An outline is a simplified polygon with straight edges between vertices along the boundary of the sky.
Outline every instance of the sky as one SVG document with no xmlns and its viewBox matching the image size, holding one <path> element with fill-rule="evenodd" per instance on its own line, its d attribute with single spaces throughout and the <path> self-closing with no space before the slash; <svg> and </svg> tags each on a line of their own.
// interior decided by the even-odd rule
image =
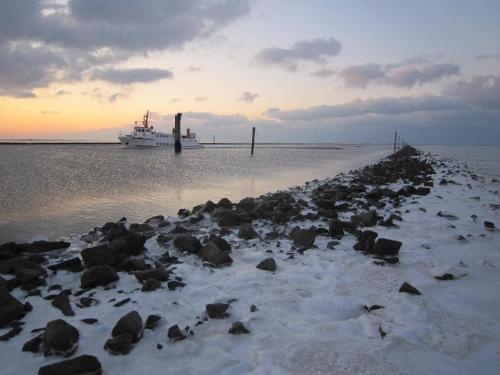
<svg viewBox="0 0 500 375">
<path fill-rule="evenodd" d="M 252 126 L 257 127 L 257 142 L 391 143 L 396 130 L 409 144 L 471 144 L 500 145 L 500 1 L 496 0 L 344 0 L 0 0 L 0 139 L 53 139 L 103 141 L 117 141 L 118 132 L 128 132 L 147 110 L 151 111 L 151 123 L 158 130 L 171 131 L 176 112 L 183 112 L 182 126 L 191 128 L 203 142 L 246 142 L 250 140 Z"/>
</svg>

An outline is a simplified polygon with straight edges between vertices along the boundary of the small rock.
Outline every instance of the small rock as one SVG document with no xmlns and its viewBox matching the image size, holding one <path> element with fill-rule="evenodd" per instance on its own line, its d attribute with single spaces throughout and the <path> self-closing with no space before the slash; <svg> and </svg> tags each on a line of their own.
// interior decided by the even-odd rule
<svg viewBox="0 0 500 375">
<path fill-rule="evenodd" d="M 252 304 L 250 308 L 250 312 L 252 312 L 252 313 L 257 311 L 258 309 L 256 305 Z"/>
<path fill-rule="evenodd" d="M 67 293 L 62 292 L 52 301 L 52 305 L 57 308 L 60 309 L 65 316 L 74 316 L 75 314 L 70 304 L 69 298 L 67 294 Z"/>
<path fill-rule="evenodd" d="M 138 281 L 142 282 L 151 279 L 158 280 L 156 281 L 161 282 L 168 281 L 169 277 L 169 272 L 166 270 L 162 268 L 157 268 L 153 269 L 136 272 L 134 275 L 137 279 Z"/>
<path fill-rule="evenodd" d="M 132 342 L 132 336 L 129 334 L 122 334 L 112 337 L 114 338 L 109 339 L 105 342 L 104 349 L 113 355 L 125 355 L 129 353 L 133 347 Z"/>
<path fill-rule="evenodd" d="M 298 229 L 293 232 L 293 244 L 299 248 L 300 249 L 305 249 L 309 248 L 313 246 L 316 238 L 317 233 L 315 228 L 311 228 L 307 229 Z"/>
<path fill-rule="evenodd" d="M 22 332 L 23 328 L 19 326 L 16 326 L 5 334 L 0 336 L 0 342 L 3 341 L 7 341 L 16 336 Z"/>
<path fill-rule="evenodd" d="M 53 271 L 65 270 L 71 272 L 81 272 L 82 270 L 82 266 L 80 258 L 76 257 L 71 259 L 67 260 L 61 262 L 47 267 L 49 269 Z"/>
<path fill-rule="evenodd" d="M 169 281 L 167 284 L 169 290 L 176 290 L 177 288 L 181 288 L 185 286 L 186 284 L 182 282 L 174 280 L 173 281 Z"/>
<path fill-rule="evenodd" d="M 453 274 L 448 273 L 444 273 L 443 275 L 433 277 L 435 278 L 435 279 L 443 281 L 452 280 L 456 279 L 455 278 Z"/>
<path fill-rule="evenodd" d="M 179 341 L 185 339 L 186 337 L 182 332 L 177 324 L 172 326 L 168 329 L 168 338 L 172 341 Z"/>
<path fill-rule="evenodd" d="M 231 265 L 233 261 L 231 257 L 227 254 L 219 249 L 214 243 L 209 242 L 199 251 L 198 255 L 204 260 L 212 264 L 217 267 L 227 266 Z"/>
<path fill-rule="evenodd" d="M 402 242 L 383 238 L 379 238 L 375 244 L 373 251 L 376 254 L 380 256 L 393 256 L 398 254 L 400 249 L 402 245 Z"/>
<path fill-rule="evenodd" d="M 496 227 L 494 223 L 489 221 L 484 221 L 484 224 L 485 228 L 490 229 L 495 229 Z"/>
<path fill-rule="evenodd" d="M 249 334 L 250 332 L 244 325 L 242 322 L 238 321 L 234 322 L 233 322 L 231 327 L 228 332 L 228 333 L 233 334 Z"/>
<path fill-rule="evenodd" d="M 85 271 L 81 276 L 81 288 L 92 288 L 98 286 L 103 286 L 108 284 L 119 280 L 119 277 L 115 270 L 109 266 L 95 266 Z"/>
<path fill-rule="evenodd" d="M 159 288 L 161 288 L 161 282 L 155 279 L 150 278 L 142 282 L 144 284 L 143 285 L 141 289 L 142 292 L 147 292 L 156 290 Z"/>
<path fill-rule="evenodd" d="M 272 258 L 267 258 L 259 263 L 256 267 L 256 268 L 267 271 L 274 272 L 275 272 L 277 268 L 275 260 Z"/>
<path fill-rule="evenodd" d="M 97 323 L 98 321 L 98 319 L 92 318 L 83 318 L 85 319 L 81 319 L 81 320 L 83 323 L 91 325 Z"/>
<path fill-rule="evenodd" d="M 114 307 L 120 307 L 130 302 L 132 300 L 129 298 L 125 298 L 125 299 L 118 302 L 114 304 Z"/>
<path fill-rule="evenodd" d="M 259 237 L 258 233 L 254 230 L 251 224 L 247 223 L 240 225 L 239 230 L 238 236 L 243 239 L 248 240 L 254 239 Z"/>
<path fill-rule="evenodd" d="M 206 310 L 209 317 L 213 319 L 220 319 L 224 318 L 229 317 L 229 313 L 225 311 L 229 308 L 229 304 L 225 303 L 215 303 L 213 304 L 207 304 L 206 306 Z"/>
<path fill-rule="evenodd" d="M 200 242 L 197 238 L 191 235 L 183 234 L 177 236 L 174 240 L 174 245 L 178 248 L 183 251 L 186 251 L 193 254 L 197 254 L 202 247 L 201 243 Z"/>
<path fill-rule="evenodd" d="M 115 337 L 119 335 L 130 335 L 133 342 L 137 341 L 141 338 L 142 334 L 142 321 L 141 317 L 137 311 L 132 311 L 119 319 L 112 331 L 112 337 Z"/>
<path fill-rule="evenodd" d="M 144 329 L 154 330 L 160 321 L 161 321 L 162 317 L 158 315 L 149 315 L 146 320 Z"/>
<path fill-rule="evenodd" d="M 22 348 L 22 351 L 27 352 L 37 353 L 39 351 L 41 343 L 42 343 L 42 336 L 44 336 L 40 334 L 25 343 Z"/>
<path fill-rule="evenodd" d="M 404 282 L 400 288 L 399 291 L 401 293 L 407 293 L 417 295 L 421 295 L 421 293 L 414 287 L 408 283 L 406 282 Z"/>
</svg>

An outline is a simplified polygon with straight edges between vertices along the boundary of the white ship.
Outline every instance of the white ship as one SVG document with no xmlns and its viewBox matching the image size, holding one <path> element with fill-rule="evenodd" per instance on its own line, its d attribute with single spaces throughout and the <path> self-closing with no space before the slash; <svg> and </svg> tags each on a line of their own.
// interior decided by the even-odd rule
<svg viewBox="0 0 500 375">
<path fill-rule="evenodd" d="M 137 122 L 136 122 L 132 132 L 124 136 L 120 135 L 119 139 L 122 145 L 126 147 L 175 147 L 175 127 L 172 131 L 172 133 L 167 133 L 155 131 L 153 127 L 149 125 L 149 111 L 143 116 L 142 126 L 138 126 Z M 204 147 L 198 142 L 195 133 L 191 132 L 188 127 L 186 135 L 181 135 L 181 147 L 184 149 L 191 149 Z"/>
</svg>

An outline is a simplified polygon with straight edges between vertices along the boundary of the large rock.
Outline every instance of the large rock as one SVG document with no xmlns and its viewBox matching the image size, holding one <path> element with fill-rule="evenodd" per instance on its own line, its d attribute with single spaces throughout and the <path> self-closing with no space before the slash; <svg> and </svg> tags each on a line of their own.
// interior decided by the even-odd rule
<svg viewBox="0 0 500 375">
<path fill-rule="evenodd" d="M 199 240 L 195 237 L 191 235 L 183 234 L 177 236 L 174 240 L 174 246 L 181 250 L 186 251 L 193 254 L 197 254 L 202 247 L 202 246 Z"/>
<path fill-rule="evenodd" d="M 225 252 L 231 252 L 231 245 L 225 240 L 221 237 L 214 234 L 211 234 L 209 238 L 209 241 L 214 243 L 219 249 Z"/>
<path fill-rule="evenodd" d="M 45 273 L 46 272 L 42 269 L 26 268 L 20 268 L 16 270 L 15 274 L 16 278 L 20 283 L 24 284 L 39 278 L 39 277 L 44 275 Z"/>
<path fill-rule="evenodd" d="M 329 226 L 329 235 L 334 238 L 339 239 L 343 237 L 344 236 L 344 232 L 342 224 L 339 220 L 334 219 L 330 221 Z"/>
<path fill-rule="evenodd" d="M 252 239 L 259 238 L 259 237 L 258 233 L 254 230 L 251 224 L 248 223 L 240 225 L 239 230 L 238 236 L 243 239 L 248 240 Z"/>
<path fill-rule="evenodd" d="M 144 244 L 147 238 L 141 235 L 137 234 L 133 232 L 129 232 L 122 236 L 115 238 L 111 240 L 109 245 L 111 250 L 123 254 L 135 256 L 143 253 L 145 249 Z"/>
<path fill-rule="evenodd" d="M 227 266 L 231 265 L 233 261 L 231 257 L 218 248 L 214 243 L 209 242 L 199 251 L 198 255 L 204 260 L 212 264 L 217 267 Z"/>
<path fill-rule="evenodd" d="M 52 241 L 36 241 L 32 243 L 22 244 L 18 245 L 20 251 L 30 253 L 42 253 L 57 250 L 65 249 L 69 247 L 70 243 L 62 241 L 50 242 Z"/>
<path fill-rule="evenodd" d="M 237 204 L 237 208 L 245 211 L 250 212 L 254 210 L 257 204 L 254 198 L 253 198 L 248 197 L 243 199 Z"/>
<path fill-rule="evenodd" d="M 267 258 L 259 263 L 256 267 L 256 268 L 267 271 L 274 272 L 275 272 L 277 268 L 275 260 L 272 258 Z"/>
<path fill-rule="evenodd" d="M 227 208 L 228 209 L 232 209 L 232 202 L 227 198 L 221 198 L 217 204 L 217 207 Z"/>
<path fill-rule="evenodd" d="M 81 251 L 81 255 L 84 261 L 87 268 L 98 266 L 105 266 L 105 265 L 113 267 L 122 262 L 126 258 L 126 254 L 120 254 L 114 251 L 112 251 L 108 245 L 102 245 L 98 246 L 84 249 Z"/>
<path fill-rule="evenodd" d="M 355 223 L 357 223 L 365 227 L 371 227 L 376 225 L 378 220 L 378 219 L 376 211 L 368 211 L 370 212 L 360 214 L 358 215 L 354 215 L 351 217 L 351 221 Z"/>
<path fill-rule="evenodd" d="M 168 281 L 169 277 L 169 272 L 166 270 L 162 268 L 156 268 L 154 269 L 153 269 L 137 272 L 133 275 L 137 278 L 138 281 L 142 282 L 149 279 L 153 279 L 162 282 Z"/>
<path fill-rule="evenodd" d="M 243 222 L 242 217 L 238 214 L 234 212 L 231 211 L 229 212 L 224 213 L 218 217 L 218 225 L 221 227 L 230 227 L 239 225 Z"/>
<path fill-rule="evenodd" d="M 92 288 L 98 286 L 104 286 L 115 281 L 119 280 L 119 276 L 112 267 L 108 266 L 97 266 L 89 269 L 82 273 L 81 278 L 81 288 Z"/>
<path fill-rule="evenodd" d="M 41 367 L 38 372 L 38 375 L 101 375 L 102 373 L 101 364 L 98 359 L 94 356 L 88 355 L 83 355 L 71 359 L 55 363 Z"/>
<path fill-rule="evenodd" d="M 112 331 L 112 337 L 115 337 L 119 335 L 130 335 L 133 342 L 138 341 L 142 336 L 142 330 L 143 326 L 141 317 L 137 311 L 132 311 L 119 319 Z"/>
<path fill-rule="evenodd" d="M 317 232 L 316 228 L 309 228 L 307 229 L 297 229 L 293 231 L 293 244 L 300 249 L 305 249 L 309 248 L 313 246 L 316 238 Z"/>
<path fill-rule="evenodd" d="M 5 289 L 0 295 L 0 327 L 3 327 L 14 321 L 22 318 L 25 314 L 24 305 L 14 297 L 8 293 Z"/>
<path fill-rule="evenodd" d="M 383 238 L 381 238 L 379 239 L 378 239 L 372 251 L 376 254 L 380 256 L 394 256 L 398 254 L 403 242 Z"/>
<path fill-rule="evenodd" d="M 15 274 L 18 270 L 23 269 L 30 269 L 37 270 L 45 274 L 45 270 L 37 263 L 31 260 L 18 258 L 14 258 L 10 259 L 4 261 L 0 263 L 0 273 L 5 274 Z"/>
<path fill-rule="evenodd" d="M 42 341 L 45 349 L 52 353 L 65 356 L 71 355 L 76 349 L 78 345 L 79 335 L 79 331 L 74 327 L 63 320 L 57 319 L 47 323 L 45 330 L 42 337 Z"/>
<path fill-rule="evenodd" d="M 49 269 L 53 271 L 65 270 L 71 272 L 81 272 L 82 270 L 82 266 L 80 258 L 76 257 L 75 258 L 69 259 L 47 267 Z"/>
<path fill-rule="evenodd" d="M 356 250 L 365 252 L 369 253 L 372 252 L 375 244 L 375 240 L 378 235 L 379 234 L 375 232 L 370 230 L 366 230 L 361 233 L 358 237 L 358 242 L 352 247 Z"/>
</svg>

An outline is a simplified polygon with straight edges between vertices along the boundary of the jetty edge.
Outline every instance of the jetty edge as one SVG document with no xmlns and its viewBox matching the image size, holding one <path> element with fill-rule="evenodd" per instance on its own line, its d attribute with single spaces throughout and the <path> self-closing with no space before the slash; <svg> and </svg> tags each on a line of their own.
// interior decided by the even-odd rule
<svg viewBox="0 0 500 375">
<path fill-rule="evenodd" d="M 107 223 L 81 236 L 52 242 L 40 241 L 27 244 L 6 243 L 0 246 L 0 343 L 5 373 L 74 374 L 140 373 L 146 362 L 151 373 L 196 373 L 247 372 L 329 373 L 340 368 L 347 373 L 429 373 L 438 369 L 443 372 L 479 369 L 481 373 L 493 373 L 500 363 L 496 353 L 500 340 L 498 281 L 499 273 L 498 192 L 487 186 L 485 180 L 458 162 L 429 155 L 407 146 L 382 161 L 349 173 L 234 203 L 225 198 L 216 203 L 210 201 L 192 208 L 179 210 L 178 218 L 155 216 L 141 224 L 128 223 L 126 219 Z"/>
</svg>

